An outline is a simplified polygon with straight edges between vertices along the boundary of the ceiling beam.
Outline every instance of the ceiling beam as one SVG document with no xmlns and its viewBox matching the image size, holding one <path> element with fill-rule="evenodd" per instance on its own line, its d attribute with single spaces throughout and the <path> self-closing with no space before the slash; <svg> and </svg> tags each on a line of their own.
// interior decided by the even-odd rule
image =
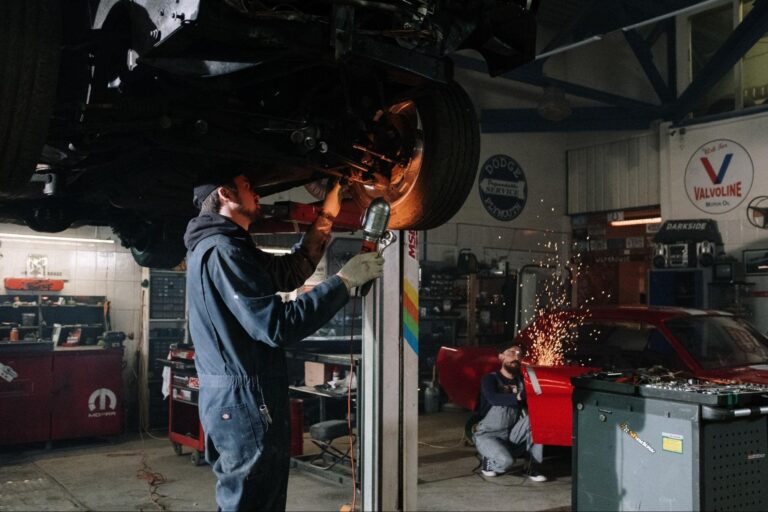
<svg viewBox="0 0 768 512">
<path fill-rule="evenodd" d="M 663 104 L 675 100 L 667 83 L 661 75 L 657 67 L 654 62 L 654 57 L 650 47 L 642 36 L 634 29 L 623 31 L 625 38 L 646 75 L 654 90 Z"/>
<path fill-rule="evenodd" d="M 705 96 L 725 75 L 768 31 L 768 0 L 756 0 L 752 10 L 735 29 L 728 38 L 709 60 L 700 71 L 697 78 L 693 80 L 673 105 L 670 117 L 673 121 L 678 122 L 699 105 Z"/>
<path fill-rule="evenodd" d="M 530 69 L 530 65 L 520 67 L 504 74 L 502 78 L 541 87 L 551 86 L 560 88 L 567 94 L 592 100 L 609 105 L 621 107 L 630 111 L 653 115 L 660 115 L 660 106 L 638 100 L 546 76 L 541 73 Z M 487 66 L 483 61 L 473 58 L 460 55 L 453 55 L 452 58 L 458 67 L 487 74 Z"/>
<path fill-rule="evenodd" d="M 652 52 L 652 44 L 649 44 L 640 34 L 637 28 L 626 28 L 621 30 L 624 37 L 649 81 L 661 103 L 669 103 L 676 98 L 670 93 L 670 89 L 667 83 L 661 75 L 654 61 L 654 56 Z M 616 4 L 613 10 L 615 16 L 623 25 L 627 26 L 630 22 L 632 18 L 627 11 L 627 5 L 622 2 Z M 655 26 L 662 24 L 664 20 L 657 22 Z"/>
<path fill-rule="evenodd" d="M 579 14 L 571 19 L 566 26 L 555 35 L 539 53 L 546 54 L 557 48 L 562 46 L 571 40 L 577 27 L 581 26 L 586 16 L 590 13 L 598 0 L 591 0 L 587 6 L 579 12 Z M 544 56 L 535 60 L 535 65 L 542 69 L 545 62 L 548 60 L 549 56 Z"/>
<path fill-rule="evenodd" d="M 635 115 L 623 109 L 612 107 L 577 107 L 572 109 L 570 116 L 560 121 L 552 121 L 542 118 L 536 109 L 529 108 L 511 109 L 483 109 L 480 114 L 480 123 L 481 133 L 543 132 L 609 131 L 624 130 L 647 130 L 653 118 Z"/>
<path fill-rule="evenodd" d="M 673 97 L 677 99 L 677 58 L 676 43 L 677 39 L 676 22 L 674 18 L 671 18 L 660 23 L 666 25 L 667 55 L 667 79 L 668 87 Z"/>
</svg>

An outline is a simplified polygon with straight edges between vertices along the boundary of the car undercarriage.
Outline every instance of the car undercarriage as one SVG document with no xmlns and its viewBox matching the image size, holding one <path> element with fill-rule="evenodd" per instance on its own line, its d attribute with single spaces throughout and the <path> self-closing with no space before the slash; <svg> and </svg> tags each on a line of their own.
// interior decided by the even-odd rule
<svg viewBox="0 0 768 512">
<path fill-rule="evenodd" d="M 248 174 L 262 197 L 330 177 L 348 182 L 348 194 L 363 209 L 376 197 L 384 197 L 393 207 L 391 228 L 429 229 L 444 223 L 459 209 L 474 182 L 479 155 L 479 133 L 474 109 L 466 93 L 452 79 L 451 53 L 469 47 L 483 54 L 491 74 L 498 74 L 532 59 L 535 40 L 534 5 L 529 1 L 392 1 L 262 2 L 247 0 L 65 0 L 60 2 L 11 0 L 0 7 L 0 32 L 9 51 L 0 68 L 17 87 L 4 87 L 1 94 L 3 135 L 0 150 L 0 220 L 23 223 L 36 230 L 53 232 L 83 224 L 111 225 L 127 247 L 173 255 L 148 264 L 167 266 L 183 258 L 180 234 L 186 221 L 196 213 L 190 201 L 193 184 L 233 169 Z M 24 137 L 10 135 L 10 127 L 24 126 Z"/>
</svg>

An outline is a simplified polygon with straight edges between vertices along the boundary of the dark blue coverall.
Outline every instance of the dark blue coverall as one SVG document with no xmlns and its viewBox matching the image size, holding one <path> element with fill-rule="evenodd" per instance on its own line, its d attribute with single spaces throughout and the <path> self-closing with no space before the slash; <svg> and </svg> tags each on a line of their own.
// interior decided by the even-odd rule
<svg viewBox="0 0 768 512">
<path fill-rule="evenodd" d="M 220 510 L 285 510 L 289 465 L 290 424 L 289 420 L 287 367 L 283 347 L 314 333 L 348 302 L 348 289 L 339 277 L 333 276 L 291 302 L 284 303 L 275 292 L 296 290 L 312 274 L 323 251 L 306 243 L 309 233 L 291 255 L 276 257 L 256 248 L 247 232 L 227 218 L 216 214 L 205 214 L 190 220 L 185 237 L 188 254 L 187 281 L 190 335 L 196 351 L 195 362 L 200 382 L 199 403 L 200 418 L 206 435 L 206 457 L 217 477 L 216 500 Z"/>
</svg>

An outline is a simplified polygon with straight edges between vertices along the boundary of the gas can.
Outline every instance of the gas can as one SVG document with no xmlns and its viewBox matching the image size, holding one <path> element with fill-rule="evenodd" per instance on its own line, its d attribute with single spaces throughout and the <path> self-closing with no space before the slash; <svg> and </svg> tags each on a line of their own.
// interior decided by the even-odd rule
<svg viewBox="0 0 768 512">
<path fill-rule="evenodd" d="M 424 414 L 430 414 L 439 412 L 440 406 L 440 395 L 439 388 L 435 386 L 431 381 L 427 386 L 424 391 Z"/>
</svg>

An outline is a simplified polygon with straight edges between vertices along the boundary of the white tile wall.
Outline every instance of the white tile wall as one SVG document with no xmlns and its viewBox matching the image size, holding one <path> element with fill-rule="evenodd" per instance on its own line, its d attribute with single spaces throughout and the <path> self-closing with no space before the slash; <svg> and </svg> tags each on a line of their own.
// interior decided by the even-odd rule
<svg viewBox="0 0 768 512">
<path fill-rule="evenodd" d="M 51 240 L 16 240 L 0 235 L 0 278 L 11 277 L 26 277 L 28 255 L 47 255 L 49 277 L 66 280 L 62 295 L 91 295 L 106 296 L 111 303 L 112 329 L 135 335 L 134 340 L 126 340 L 123 360 L 127 362 L 126 379 L 133 374 L 138 340 L 141 331 L 140 296 L 141 269 L 134 261 L 129 251 L 122 246 L 108 228 L 85 227 L 50 235 L 57 236 L 108 239 L 116 240 L 115 244 L 76 243 Z M 22 226 L 0 224 L 0 233 L 32 234 L 45 236 L 49 235 L 34 232 Z"/>
<path fill-rule="evenodd" d="M 96 252 L 92 250 L 88 250 L 78 249 L 76 259 L 77 265 L 74 278 L 78 281 L 95 279 L 96 275 Z"/>
</svg>

